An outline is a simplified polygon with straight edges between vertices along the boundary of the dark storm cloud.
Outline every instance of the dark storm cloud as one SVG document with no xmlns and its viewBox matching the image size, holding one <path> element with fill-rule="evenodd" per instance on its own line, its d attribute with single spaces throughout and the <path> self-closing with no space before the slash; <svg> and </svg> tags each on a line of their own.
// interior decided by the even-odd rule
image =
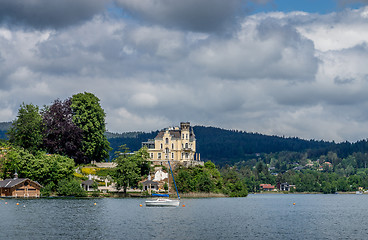
<svg viewBox="0 0 368 240">
<path fill-rule="evenodd" d="M 21 26 L 24 25 L 36 28 L 59 28 L 75 24 L 92 18 L 94 15 L 103 11 L 108 0 L 2 0 L 0 3 L 0 22 Z"/>
<path fill-rule="evenodd" d="M 229 27 L 231 23 L 235 21 L 237 16 L 245 11 L 247 2 L 250 2 L 264 4 L 270 0 L 255 0 L 251 1 L 239 0 L 200 0 L 187 0 L 183 1 L 171 0 L 143 0 L 139 1 L 133 0 L 116 0 L 117 5 L 122 7 L 124 11 L 128 12 L 132 15 L 152 24 L 157 24 L 169 27 L 177 27 L 183 29 L 192 31 L 209 32 L 215 31 Z"/>
</svg>

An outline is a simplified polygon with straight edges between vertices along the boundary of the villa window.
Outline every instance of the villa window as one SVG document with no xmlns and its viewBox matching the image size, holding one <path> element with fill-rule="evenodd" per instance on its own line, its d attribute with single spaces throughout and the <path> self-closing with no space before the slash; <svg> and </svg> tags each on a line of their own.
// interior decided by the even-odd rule
<svg viewBox="0 0 368 240">
<path fill-rule="evenodd" d="M 186 143 L 185 146 L 185 148 L 188 148 L 188 143 Z"/>
<path fill-rule="evenodd" d="M 150 153 L 150 158 L 153 159 L 154 155 L 153 153 Z"/>
<path fill-rule="evenodd" d="M 165 151 L 165 153 L 169 153 L 169 148 L 166 148 Z"/>
<path fill-rule="evenodd" d="M 174 159 L 174 153 L 172 153 L 172 159 Z"/>
<path fill-rule="evenodd" d="M 174 149 L 174 144 L 172 142 L 172 149 Z"/>
<path fill-rule="evenodd" d="M 163 147 L 162 142 L 160 145 L 161 150 Z"/>
<path fill-rule="evenodd" d="M 169 143 L 169 139 L 167 137 L 165 141 L 166 141 L 166 145 L 167 144 Z"/>
<path fill-rule="evenodd" d="M 158 153 L 158 159 L 161 159 L 161 153 Z"/>
</svg>

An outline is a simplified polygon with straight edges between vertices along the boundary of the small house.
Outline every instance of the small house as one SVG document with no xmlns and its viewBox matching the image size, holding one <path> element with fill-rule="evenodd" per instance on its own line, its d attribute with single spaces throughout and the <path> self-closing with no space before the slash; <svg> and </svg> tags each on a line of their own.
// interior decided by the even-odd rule
<svg viewBox="0 0 368 240">
<path fill-rule="evenodd" d="M 89 175 L 89 179 L 85 181 L 84 181 L 81 183 L 81 187 L 86 191 L 94 191 L 95 189 L 93 188 L 95 183 L 93 179 L 92 181 L 92 177 L 93 176 Z"/>
<path fill-rule="evenodd" d="M 15 178 L 11 179 L 6 179 L 2 181 L 0 181 L 0 197 L 40 197 L 40 189 L 43 187 L 38 182 L 30 180 L 31 179 L 25 178 L 18 178 L 16 173 Z"/>
<path fill-rule="evenodd" d="M 144 191 L 148 191 L 153 190 L 158 191 L 158 182 L 156 182 L 151 180 L 147 180 L 143 182 L 142 183 L 143 189 Z"/>
<path fill-rule="evenodd" d="M 274 191 L 275 188 L 276 187 L 270 184 L 260 184 L 260 189 L 264 191 Z"/>
<path fill-rule="evenodd" d="M 280 185 L 278 187 L 280 191 L 290 191 L 290 186 L 286 181 L 285 183 L 281 183 L 277 184 Z"/>
</svg>

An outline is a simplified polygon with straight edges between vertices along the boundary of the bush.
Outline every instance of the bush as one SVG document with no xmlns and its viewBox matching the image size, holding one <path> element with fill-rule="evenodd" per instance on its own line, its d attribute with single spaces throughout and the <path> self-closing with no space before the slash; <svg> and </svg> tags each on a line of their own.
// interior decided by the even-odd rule
<svg viewBox="0 0 368 240">
<path fill-rule="evenodd" d="M 41 189 L 41 195 L 47 197 L 51 195 L 54 191 L 56 187 L 54 183 L 52 182 L 51 182 L 42 188 Z"/>
<path fill-rule="evenodd" d="M 86 191 L 80 186 L 80 182 L 74 179 L 70 180 L 64 179 L 65 180 L 61 180 L 58 184 L 57 190 L 57 194 L 61 196 L 69 196 L 82 197 L 86 197 L 87 195 Z"/>
<path fill-rule="evenodd" d="M 95 175 L 96 173 L 96 168 L 92 167 L 83 167 L 81 170 L 82 173 L 86 175 L 90 175 L 88 174 Z"/>
<path fill-rule="evenodd" d="M 108 176 L 112 176 L 114 172 L 114 169 L 112 168 L 99 168 L 97 169 L 95 174 L 99 176 L 107 177 Z"/>
</svg>

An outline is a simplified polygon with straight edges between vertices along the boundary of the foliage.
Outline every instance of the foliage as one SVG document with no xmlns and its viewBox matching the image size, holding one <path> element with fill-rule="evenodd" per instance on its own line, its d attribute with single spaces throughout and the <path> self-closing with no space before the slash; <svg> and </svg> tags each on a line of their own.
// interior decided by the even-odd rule
<svg viewBox="0 0 368 240">
<path fill-rule="evenodd" d="M 181 167 L 177 169 L 175 178 L 179 193 L 180 192 L 219 192 L 222 188 L 222 180 L 220 174 L 212 162 L 206 162 L 205 167 L 199 166 L 185 168 Z"/>
<path fill-rule="evenodd" d="M 133 154 L 129 154 L 129 149 L 125 146 L 121 146 L 121 151 L 116 152 L 116 156 L 114 160 L 118 164 L 115 168 L 115 172 L 112 176 L 116 183 L 117 189 L 123 188 L 125 194 L 128 186 L 132 187 L 137 185 L 142 176 L 148 174 L 150 169 L 150 162 L 147 160 L 149 156 L 146 148 L 142 148 Z"/>
<path fill-rule="evenodd" d="M 82 174 L 75 172 L 74 171 L 73 176 L 82 180 L 86 180 L 89 178 L 87 177 Z"/>
<path fill-rule="evenodd" d="M 57 186 L 57 191 L 58 195 L 65 196 L 86 197 L 87 195 L 87 194 L 85 190 L 80 186 L 80 182 L 78 180 L 72 179 L 64 179 L 60 181 L 59 182 Z"/>
<path fill-rule="evenodd" d="M 93 167 L 83 167 L 81 170 L 82 173 L 88 175 L 95 175 L 97 170 L 97 168 Z"/>
<path fill-rule="evenodd" d="M 246 184 L 242 181 L 239 180 L 234 183 L 229 183 L 226 185 L 227 189 L 228 192 L 229 190 L 229 196 L 232 197 L 246 197 L 248 194 L 247 188 Z"/>
<path fill-rule="evenodd" d="M 29 178 L 40 183 L 45 186 L 52 183 L 56 186 L 60 180 L 71 178 L 73 176 L 74 168 L 74 161 L 67 157 L 55 154 L 51 155 L 43 152 L 38 152 L 34 155 L 28 151 L 24 149 L 16 147 L 10 146 L 7 150 L 5 155 L 3 158 L 3 163 L 0 174 L 0 178 L 12 178 L 14 173 L 17 172 L 19 177 L 24 178 Z"/>
<path fill-rule="evenodd" d="M 42 138 L 43 140 L 42 131 L 43 127 L 42 122 L 42 118 L 39 112 L 38 106 L 31 104 L 27 104 L 27 105 L 23 103 L 20 107 L 18 112 L 17 119 L 13 121 L 12 126 L 8 132 L 9 140 L 13 144 L 24 148 L 34 153 L 40 149 L 42 144 Z"/>
<path fill-rule="evenodd" d="M 55 184 L 52 182 L 51 182 L 42 188 L 41 189 L 41 194 L 44 198 L 45 197 L 51 196 L 56 188 Z"/>
<path fill-rule="evenodd" d="M 109 142 L 104 134 L 106 130 L 105 127 L 105 112 L 101 107 L 99 101 L 100 101 L 96 96 L 91 93 L 85 93 L 80 93 L 72 96 L 72 102 L 71 107 L 73 111 L 73 121 L 83 132 L 83 136 L 82 149 L 89 162 L 95 160 L 100 161 L 108 157 L 110 149 Z"/>
<path fill-rule="evenodd" d="M 45 149 L 50 153 L 55 153 L 65 155 L 69 157 L 74 159 L 76 163 L 83 163 L 85 160 L 83 152 L 80 150 L 82 146 L 82 131 L 79 127 L 74 124 L 73 119 L 73 113 L 71 107 L 71 99 L 69 98 L 63 102 L 59 100 L 55 100 L 53 104 L 45 109 L 42 114 L 44 127 L 43 130 L 43 144 Z"/>
<path fill-rule="evenodd" d="M 96 175 L 104 177 L 111 176 L 114 174 L 114 169 L 112 168 L 100 168 L 96 169 Z"/>
</svg>

